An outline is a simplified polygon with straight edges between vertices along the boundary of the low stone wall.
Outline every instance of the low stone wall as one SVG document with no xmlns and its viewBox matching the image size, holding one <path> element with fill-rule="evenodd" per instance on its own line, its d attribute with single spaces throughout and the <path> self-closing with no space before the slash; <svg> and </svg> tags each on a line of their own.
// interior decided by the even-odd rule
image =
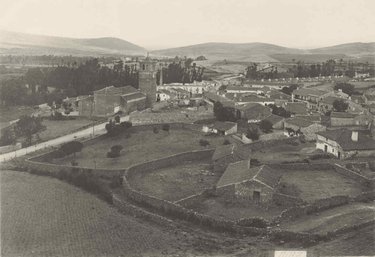
<svg viewBox="0 0 375 257">
<path fill-rule="evenodd" d="M 304 204 L 304 201 L 300 198 L 284 194 L 280 193 L 273 193 L 273 197 L 272 200 L 276 205 L 285 206 L 290 206 L 288 207 L 294 206 L 298 206 Z"/>
<path fill-rule="evenodd" d="M 286 163 L 282 164 L 269 164 L 269 166 L 275 169 L 283 170 L 285 171 L 294 170 L 298 170 L 302 172 L 307 171 L 307 172 L 313 170 L 334 170 L 334 168 L 332 164 L 328 163 Z"/>
<path fill-rule="evenodd" d="M 375 180 L 373 179 L 366 178 L 366 177 L 361 175 L 342 166 L 337 164 L 334 164 L 333 166 L 335 171 L 338 173 L 355 180 L 365 185 L 370 187 L 374 187 L 375 185 Z"/>
<path fill-rule="evenodd" d="M 290 137 L 292 138 L 287 138 L 271 140 L 263 141 L 259 141 L 247 144 L 242 144 L 244 145 L 240 146 L 247 150 L 250 150 L 255 151 L 260 150 L 264 148 L 271 147 L 281 144 L 290 144 L 294 142 L 299 142 L 301 138 L 297 137 Z"/>
<path fill-rule="evenodd" d="M 335 207 L 347 204 L 349 203 L 351 199 L 347 196 L 335 196 L 327 198 L 323 199 L 320 199 L 310 204 L 301 206 L 292 207 L 283 211 L 281 214 L 273 219 L 273 223 L 279 223 L 283 221 L 287 221 L 290 220 L 306 215 L 314 213 Z"/>
<path fill-rule="evenodd" d="M 129 179 L 136 173 L 142 173 L 142 174 L 146 173 L 151 172 L 158 169 L 179 165 L 185 161 L 196 161 L 211 158 L 215 150 L 216 149 L 207 149 L 205 150 L 199 150 L 181 153 L 155 160 L 154 160 L 140 164 L 134 165 L 128 168 L 125 174 L 127 179 Z"/>
</svg>

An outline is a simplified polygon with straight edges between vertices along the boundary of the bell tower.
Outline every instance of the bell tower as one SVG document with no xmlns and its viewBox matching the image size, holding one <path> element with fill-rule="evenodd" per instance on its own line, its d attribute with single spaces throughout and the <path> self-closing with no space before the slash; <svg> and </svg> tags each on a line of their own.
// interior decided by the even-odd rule
<svg viewBox="0 0 375 257">
<path fill-rule="evenodd" d="M 139 71 L 139 76 L 138 80 L 139 84 L 139 90 L 146 95 L 146 107 L 151 109 L 156 101 L 156 66 L 157 62 L 150 59 L 147 53 L 147 57 L 143 60 L 138 63 L 140 64 Z"/>
</svg>

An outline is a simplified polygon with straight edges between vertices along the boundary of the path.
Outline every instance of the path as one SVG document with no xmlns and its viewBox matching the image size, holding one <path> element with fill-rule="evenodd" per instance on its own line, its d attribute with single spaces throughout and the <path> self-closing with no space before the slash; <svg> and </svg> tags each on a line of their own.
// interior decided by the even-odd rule
<svg viewBox="0 0 375 257">
<path fill-rule="evenodd" d="M 106 133 L 105 125 L 108 123 L 106 122 L 99 124 L 95 125 L 92 127 L 88 128 L 66 135 L 50 140 L 34 145 L 14 151 L 0 155 L 0 163 L 4 162 L 13 158 L 23 156 L 30 153 L 50 147 L 57 146 L 64 143 L 78 139 L 86 138 L 91 137 L 95 137 Z M 121 117 L 121 122 L 129 120 L 129 116 Z"/>
</svg>

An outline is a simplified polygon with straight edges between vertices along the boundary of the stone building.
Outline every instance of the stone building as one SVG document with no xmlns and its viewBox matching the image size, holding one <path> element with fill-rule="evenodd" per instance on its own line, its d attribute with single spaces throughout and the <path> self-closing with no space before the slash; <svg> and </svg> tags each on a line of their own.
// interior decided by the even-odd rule
<svg viewBox="0 0 375 257">
<path fill-rule="evenodd" d="M 375 140 L 361 132 L 355 131 L 351 131 L 347 129 L 340 129 L 338 130 L 323 131 L 317 133 L 317 137 L 316 148 L 333 155 L 340 159 L 345 159 L 351 157 L 367 157 L 371 156 L 375 157 Z"/>
<path fill-rule="evenodd" d="M 140 60 L 139 77 L 138 81 L 140 92 L 142 92 L 146 97 L 146 108 L 152 108 L 156 100 L 157 83 L 156 82 L 156 65 L 157 65 L 156 61 L 150 60 L 152 59 L 148 57 L 141 61 Z"/>
<path fill-rule="evenodd" d="M 251 168 L 249 159 L 229 164 L 227 168 L 217 184 L 217 194 L 226 194 L 224 196 L 251 201 L 257 203 L 266 203 L 272 201 L 274 193 L 281 177 L 281 175 L 278 171 L 273 169 L 266 165 Z"/>
<path fill-rule="evenodd" d="M 316 133 L 320 131 L 325 131 L 326 127 L 318 123 L 313 122 L 302 118 L 300 117 L 293 117 L 295 118 L 290 118 L 285 120 L 284 123 L 284 129 L 287 131 L 284 133 L 288 133 L 289 137 L 290 136 L 292 135 L 288 132 L 290 131 L 294 131 L 294 135 L 300 134 L 301 133 L 305 136 L 306 140 L 315 140 L 316 138 Z"/>
<path fill-rule="evenodd" d="M 96 91 L 94 91 L 93 101 L 94 111 L 94 116 L 109 116 L 121 111 L 124 113 L 129 113 L 138 110 L 144 110 L 146 107 L 146 96 L 138 90 L 131 86 L 119 87 L 110 86 Z"/>
<path fill-rule="evenodd" d="M 212 157 L 212 160 L 214 171 L 215 172 L 221 173 L 225 171 L 229 164 L 235 162 L 242 160 L 247 159 L 242 150 L 241 152 L 236 145 L 230 144 L 229 145 L 225 145 L 219 146 L 216 148 L 214 153 Z M 247 155 L 250 153 L 246 153 Z"/>
</svg>

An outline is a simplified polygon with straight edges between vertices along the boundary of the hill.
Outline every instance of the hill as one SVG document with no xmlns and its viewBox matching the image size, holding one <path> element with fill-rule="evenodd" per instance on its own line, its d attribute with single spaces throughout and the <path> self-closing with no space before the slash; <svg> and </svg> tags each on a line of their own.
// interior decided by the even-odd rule
<svg viewBox="0 0 375 257">
<path fill-rule="evenodd" d="M 0 54 L 16 54 L 39 55 L 47 55 L 51 54 L 56 55 L 83 55 L 81 56 L 90 55 L 144 55 L 146 51 L 144 48 L 127 41 L 117 38 L 106 37 L 102 38 L 81 39 L 62 37 L 46 36 L 4 31 L 0 31 Z"/>
<path fill-rule="evenodd" d="M 223 59 L 247 62 L 251 61 L 256 62 L 288 62 L 293 59 L 298 60 L 302 60 L 306 62 L 321 62 L 330 59 L 349 59 L 356 58 L 359 62 L 363 59 L 373 58 L 375 54 L 375 43 L 352 43 L 327 47 L 312 49 L 299 49 L 283 47 L 275 45 L 262 43 L 245 43 L 241 44 L 233 43 L 205 43 L 194 45 L 153 51 L 152 54 L 159 56 L 185 56 L 194 58 L 200 55 L 203 55 L 209 59 L 214 60 L 223 60 Z"/>
</svg>

